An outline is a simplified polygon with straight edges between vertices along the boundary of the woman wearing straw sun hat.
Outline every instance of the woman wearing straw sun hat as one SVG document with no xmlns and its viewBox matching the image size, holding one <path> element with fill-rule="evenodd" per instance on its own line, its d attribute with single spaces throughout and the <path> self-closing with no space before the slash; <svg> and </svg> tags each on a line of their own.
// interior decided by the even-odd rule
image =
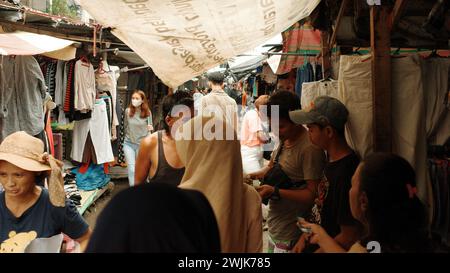
<svg viewBox="0 0 450 273">
<path fill-rule="evenodd" d="M 81 249 L 84 250 L 88 242 L 91 233 L 88 225 L 80 215 L 72 202 L 66 200 L 63 185 L 63 180 L 61 172 L 62 163 L 44 152 L 44 145 L 42 141 L 23 132 L 17 132 L 7 136 L 0 145 L 0 182 L 4 189 L 0 194 L 0 252 L 9 250 L 3 249 L 6 241 L 12 241 L 13 237 L 25 234 L 31 234 L 31 239 L 38 238 L 48 238 L 63 232 L 80 243 Z M 39 186 L 42 179 L 48 177 L 48 190 Z"/>
</svg>

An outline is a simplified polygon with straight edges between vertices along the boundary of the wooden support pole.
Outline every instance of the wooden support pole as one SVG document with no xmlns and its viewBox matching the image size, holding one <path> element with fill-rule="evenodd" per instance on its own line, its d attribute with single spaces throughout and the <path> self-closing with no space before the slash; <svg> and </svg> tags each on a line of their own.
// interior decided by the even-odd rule
<svg viewBox="0 0 450 273">
<path fill-rule="evenodd" d="M 372 85 L 373 107 L 373 122 L 374 152 L 392 152 L 392 132 L 391 81 L 391 70 L 390 47 L 390 16 L 389 7 L 385 5 L 376 5 L 371 7 L 370 13 L 371 25 L 371 41 L 372 63 Z"/>
<path fill-rule="evenodd" d="M 331 63 L 331 52 L 332 48 L 330 48 L 328 43 L 329 39 L 329 32 L 322 32 L 321 35 L 321 49 L 322 63 L 322 67 L 323 79 L 327 79 L 327 78 L 331 77 L 331 68 L 332 70 Z"/>
<path fill-rule="evenodd" d="M 406 4 L 408 4 L 408 0 L 396 0 L 395 3 L 394 7 L 392 10 L 391 31 L 394 30 L 401 18 L 406 7 Z"/>
<path fill-rule="evenodd" d="M 348 0 L 343 0 L 341 4 L 339 12 L 336 20 L 335 27 L 329 43 L 329 48 L 332 49 L 336 41 L 337 33 L 338 30 L 340 25 L 341 20 L 345 12 L 348 2 Z"/>
<path fill-rule="evenodd" d="M 408 1 L 409 0 L 396 0 L 395 4 L 392 11 L 391 28 L 390 26 L 391 31 L 393 31 L 400 20 L 401 16 L 402 16 L 405 9 L 407 5 Z"/>
</svg>

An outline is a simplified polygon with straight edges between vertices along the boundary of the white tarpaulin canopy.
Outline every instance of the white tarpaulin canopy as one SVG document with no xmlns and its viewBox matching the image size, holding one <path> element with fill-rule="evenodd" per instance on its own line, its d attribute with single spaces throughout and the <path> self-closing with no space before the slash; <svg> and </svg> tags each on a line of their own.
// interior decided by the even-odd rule
<svg viewBox="0 0 450 273">
<path fill-rule="evenodd" d="M 0 55 L 35 55 L 40 54 L 63 60 L 69 60 L 75 58 L 76 48 L 71 46 L 74 42 L 72 41 L 56 38 L 50 36 L 18 31 L 20 32 L 4 33 L 0 33 Z"/>
<path fill-rule="evenodd" d="M 259 46 L 250 51 L 245 52 L 242 56 L 238 56 L 233 58 L 233 59 L 228 61 L 230 69 L 233 73 L 240 73 L 248 70 L 252 70 L 262 65 L 263 61 L 267 60 L 267 55 L 262 54 L 265 53 L 271 48 L 264 45 L 266 44 L 270 45 L 277 44 L 282 44 L 282 37 L 280 33 L 262 45 Z"/>
<path fill-rule="evenodd" d="M 273 55 L 275 56 L 271 56 L 267 61 L 274 74 L 276 74 L 277 71 L 280 63 L 281 57 L 281 55 Z"/>
<path fill-rule="evenodd" d="M 223 63 L 229 58 L 238 55 L 254 48 L 286 29 L 296 22 L 308 16 L 320 2 L 320 0 L 227 0 L 220 1 L 200 0 L 79 0 L 81 6 L 103 25 L 113 28 L 113 34 L 124 42 L 144 60 L 164 83 L 171 87 L 178 86 L 209 69 Z"/>
</svg>

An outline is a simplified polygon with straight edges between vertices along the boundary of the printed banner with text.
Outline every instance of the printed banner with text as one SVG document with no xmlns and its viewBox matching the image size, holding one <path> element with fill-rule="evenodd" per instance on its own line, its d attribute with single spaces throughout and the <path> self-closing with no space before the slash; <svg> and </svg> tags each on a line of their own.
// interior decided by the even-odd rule
<svg viewBox="0 0 450 273">
<path fill-rule="evenodd" d="M 113 33 L 141 57 L 153 70 L 158 77 L 167 85 L 171 87 L 176 87 L 211 68 L 223 63 L 229 58 L 253 49 L 307 16 L 316 8 L 321 0 L 145 0 L 79 0 L 81 6 L 103 26 L 113 28 Z"/>
</svg>

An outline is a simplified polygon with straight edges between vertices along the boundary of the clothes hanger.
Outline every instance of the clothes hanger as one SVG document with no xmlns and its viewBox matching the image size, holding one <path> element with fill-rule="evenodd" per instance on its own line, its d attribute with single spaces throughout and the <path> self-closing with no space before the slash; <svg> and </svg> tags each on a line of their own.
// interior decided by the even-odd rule
<svg viewBox="0 0 450 273">
<path fill-rule="evenodd" d="M 403 58 L 407 56 L 403 55 L 400 55 L 400 51 L 401 49 L 400 47 L 396 49 L 396 52 L 395 50 L 392 54 L 391 52 L 391 57 L 394 58 Z"/>
<path fill-rule="evenodd" d="M 352 53 L 354 55 L 361 55 L 359 56 L 363 55 L 359 52 L 360 48 L 361 47 L 356 48 Z"/>
<path fill-rule="evenodd" d="M 433 49 L 430 55 L 425 57 L 425 59 L 434 58 L 447 58 L 447 57 L 439 55 L 437 52 L 437 49 Z"/>
<path fill-rule="evenodd" d="M 85 57 L 84 55 L 80 57 L 81 62 L 82 60 L 82 65 L 88 67 L 90 67 L 90 63 L 86 56 Z"/>
<path fill-rule="evenodd" d="M 327 82 L 336 81 L 330 76 L 327 77 L 327 78 L 319 80 L 319 82 Z"/>
<path fill-rule="evenodd" d="M 109 70 L 105 70 L 103 63 L 104 62 L 103 58 L 100 58 L 100 60 L 99 69 L 101 66 L 101 70 L 104 74 L 104 72 L 112 72 L 112 71 L 109 64 L 105 61 L 106 65 L 107 63 L 108 69 Z"/>
</svg>

